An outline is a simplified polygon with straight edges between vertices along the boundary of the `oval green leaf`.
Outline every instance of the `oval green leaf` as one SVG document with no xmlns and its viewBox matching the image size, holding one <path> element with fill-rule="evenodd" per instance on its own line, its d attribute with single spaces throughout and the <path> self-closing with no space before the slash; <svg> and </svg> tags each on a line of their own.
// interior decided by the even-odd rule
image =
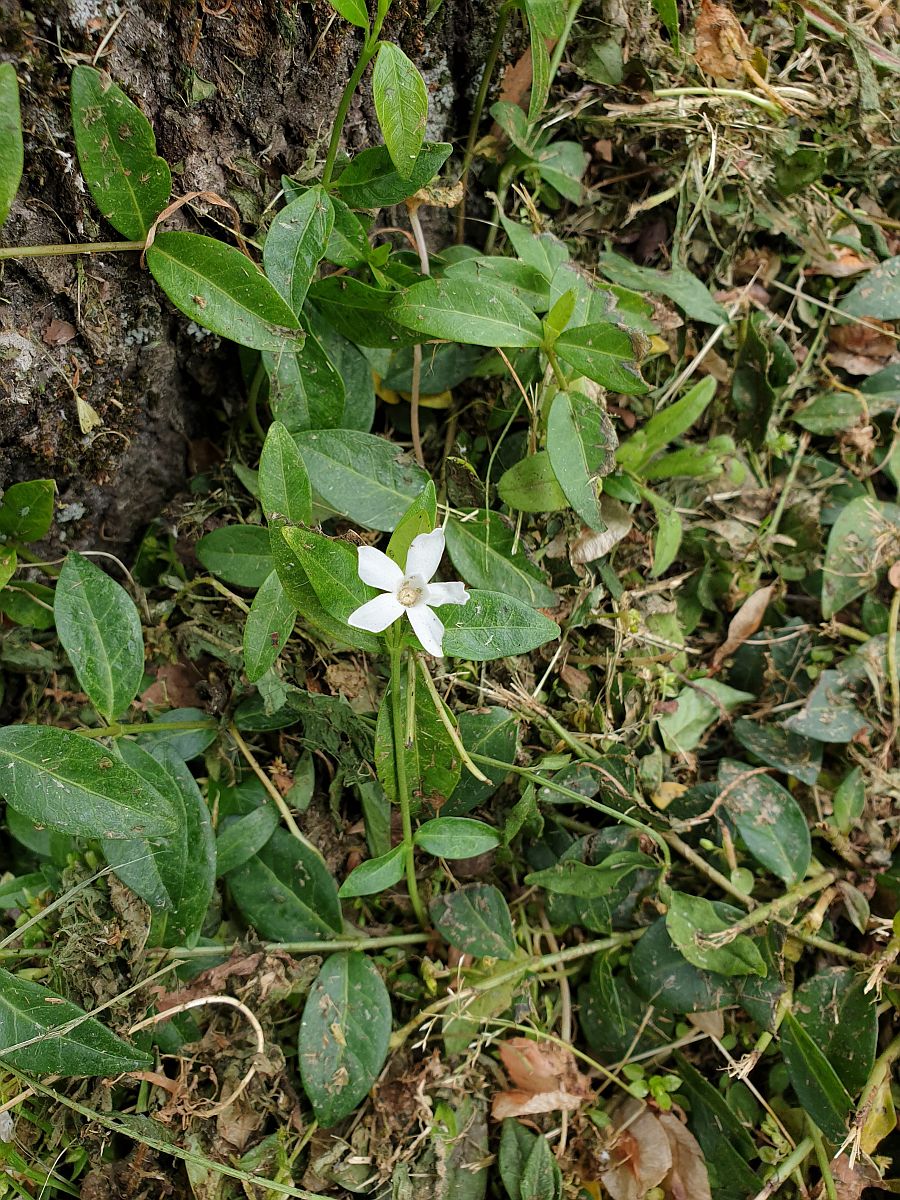
<svg viewBox="0 0 900 1200">
<path fill-rule="evenodd" d="M 156 281 L 176 307 L 197 324 L 240 345 L 264 351 L 277 351 L 288 341 L 295 341 L 290 332 L 299 329 L 299 323 L 291 308 L 253 262 L 238 250 L 215 239 L 184 231 L 168 231 L 159 234 L 147 253 L 147 264 Z"/>
<path fill-rule="evenodd" d="M 277 572 L 273 570 L 265 580 L 253 599 L 244 627 L 243 646 L 244 665 L 248 680 L 254 684 L 272 667 L 292 632 L 296 618 L 296 609 L 286 594 Z"/>
<path fill-rule="evenodd" d="M 53 521 L 55 486 L 53 479 L 36 479 L 12 485 L 4 492 L 0 509 L 0 532 L 9 539 L 21 542 L 28 542 L 42 539 L 48 532 Z"/>
<path fill-rule="evenodd" d="M 466 606 L 443 606 L 439 612 L 446 629 L 443 641 L 443 654 L 475 661 L 486 661 L 526 653 L 559 636 L 559 625 L 522 602 L 504 594 L 487 591 L 473 590 Z"/>
<path fill-rule="evenodd" d="M 415 832 L 414 841 L 419 848 L 434 856 L 450 860 L 471 858 L 495 849 L 500 844 L 500 837 L 497 831 L 484 823 L 467 817 L 439 817 L 425 822 Z"/>
<path fill-rule="evenodd" d="M 72 120 L 80 168 L 93 198 L 106 220 L 128 240 L 143 240 L 168 201 L 171 189 L 171 174 L 167 163 L 157 155 L 154 133 L 147 119 L 136 105 L 103 73 L 90 66 L 80 65 L 73 70 L 71 85 Z"/>
<path fill-rule="evenodd" d="M 12 63 L 7 62 L 0 65 L 0 226 L 5 222 L 19 188 L 24 164 L 24 154 L 18 84 L 16 73 Z"/>
<path fill-rule="evenodd" d="M 394 320 L 418 334 L 423 340 L 429 337 L 483 346 L 536 348 L 541 345 L 543 335 L 541 322 L 531 309 L 510 290 L 502 286 L 474 282 L 468 279 L 446 278 L 425 280 L 409 288 L 392 303 L 390 313 Z"/>
<path fill-rule="evenodd" d="M 521 537 L 516 543 L 515 532 L 497 512 L 481 509 L 464 522 L 451 517 L 445 529 L 447 549 L 454 566 L 465 581 L 475 588 L 495 589 L 537 608 L 554 607 L 558 600 L 556 593 L 546 584 L 544 572 L 527 557 Z"/>
<path fill-rule="evenodd" d="M 553 345 L 558 356 L 585 376 L 612 391 L 627 394 L 642 394 L 648 391 L 648 386 L 641 377 L 636 362 L 639 356 L 640 342 L 636 340 L 639 336 L 610 323 L 601 322 L 564 331 Z"/>
<path fill-rule="evenodd" d="M 75 552 L 70 552 L 60 573 L 55 592 L 54 611 L 58 634 L 81 685 L 98 711 L 109 720 L 122 714 L 137 694 L 144 672 L 144 650 L 141 626 L 136 606 L 124 588 L 93 563 Z"/>
<path fill-rule="evenodd" d="M 569 501 L 557 478 L 548 452 L 544 450 L 527 456 L 506 470 L 498 482 L 497 489 L 501 500 L 510 507 L 519 511 L 540 513 L 557 511 L 568 508 Z"/>
<path fill-rule="evenodd" d="M 259 464 L 259 489 L 263 510 L 267 521 L 277 523 L 306 524 L 312 520 L 312 497 L 310 481 L 304 462 L 296 443 L 284 425 L 275 420 L 267 432 Z"/>
<path fill-rule="evenodd" d="M 733 822 L 747 848 L 756 860 L 791 887 L 803 879 L 809 866 L 811 857 L 811 840 L 807 819 L 797 802 L 787 790 L 768 775 L 756 773 L 748 764 L 726 759 L 719 764 L 718 781 L 720 789 L 726 792 L 723 808 Z"/>
<path fill-rule="evenodd" d="M 452 152 L 452 146 L 447 143 L 425 143 L 419 153 L 411 173 L 405 177 L 400 175 L 394 166 L 387 148 L 383 146 L 372 147 L 355 156 L 341 174 L 336 185 L 341 198 L 352 209 L 373 209 L 400 203 L 430 183 Z"/>
<path fill-rule="evenodd" d="M 263 262 L 266 274 L 296 315 L 300 313 L 309 287 L 327 247 L 334 219 L 330 198 L 321 186 L 311 188 L 280 211 L 273 221 L 266 236 L 263 252 Z"/>
<path fill-rule="evenodd" d="M 609 417 L 599 403 L 582 394 L 558 392 L 552 402 L 547 429 L 547 449 L 554 474 L 572 508 L 590 528 L 601 531 L 606 529 L 600 506 L 600 480 L 614 469 L 618 440 Z"/>
<path fill-rule="evenodd" d="M 272 571 L 273 565 L 268 531 L 261 526 L 249 525 L 233 525 L 219 528 L 201 538 L 196 547 L 196 555 L 201 564 L 212 574 L 233 585 L 253 589 L 260 588 Z"/>
<path fill-rule="evenodd" d="M 514 958 L 516 951 L 516 941 L 509 909 L 501 892 L 491 884 L 472 884 L 436 898 L 429 907 L 429 913 L 437 929 L 447 941 L 461 950 L 477 957 Z"/>
<path fill-rule="evenodd" d="M 355 868 L 340 887 L 338 896 L 342 899 L 378 894 L 398 883 L 405 873 L 405 850 L 402 844 L 395 847 L 387 853 L 376 858 L 365 861 Z"/>
<path fill-rule="evenodd" d="M 332 938 L 343 931 L 343 921 L 335 883 L 320 856 L 282 829 L 276 829 L 264 847 L 254 856 L 228 875 L 227 879 L 231 894 L 246 921 L 264 938 L 280 941 Z"/>
<path fill-rule="evenodd" d="M 674 944 L 688 962 L 702 969 L 731 977 L 752 974 L 763 976 L 767 973 L 766 964 L 758 948 L 750 937 L 741 934 L 724 943 L 712 945 L 706 940 L 729 929 L 741 914 L 734 910 L 734 919 L 724 915 L 730 906 L 718 905 L 701 897 L 691 896 L 685 893 L 672 892 L 666 917 L 666 928 Z"/>
<path fill-rule="evenodd" d="M 390 155 L 398 174 L 405 180 L 411 176 L 424 141 L 428 107 L 428 99 L 425 83 L 419 71 L 398 45 L 391 42 L 382 42 L 379 48 L 373 75 L 373 93 L 377 117 Z"/>
</svg>

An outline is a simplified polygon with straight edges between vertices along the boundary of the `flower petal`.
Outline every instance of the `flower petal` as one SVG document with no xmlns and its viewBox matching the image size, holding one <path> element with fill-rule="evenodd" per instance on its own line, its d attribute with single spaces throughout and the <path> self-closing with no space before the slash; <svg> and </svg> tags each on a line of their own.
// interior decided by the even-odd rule
<svg viewBox="0 0 900 1200">
<path fill-rule="evenodd" d="M 420 576 L 426 583 L 431 580 L 437 569 L 444 552 L 445 544 L 445 536 L 442 529 L 438 528 L 427 534 L 421 534 L 414 538 L 410 546 L 406 562 L 405 576 Z"/>
<path fill-rule="evenodd" d="M 464 584 L 460 582 L 450 582 L 446 583 L 432 583 L 427 586 L 426 603 L 433 606 L 439 606 L 448 604 L 459 605 L 465 605 L 470 598 Z"/>
<path fill-rule="evenodd" d="M 352 627 L 366 630 L 375 633 L 379 633 L 383 631 L 393 622 L 402 615 L 405 610 L 396 599 L 392 593 L 384 593 L 367 602 L 353 611 L 347 619 L 347 623 Z"/>
<path fill-rule="evenodd" d="M 443 655 L 442 644 L 445 627 L 437 615 L 426 605 L 421 603 L 406 610 L 415 633 L 426 652 L 439 657 Z"/>
<path fill-rule="evenodd" d="M 367 584 L 385 591 L 394 591 L 399 585 L 403 577 L 402 569 L 381 551 L 371 546 L 361 545 L 358 549 L 358 573 L 361 580 Z"/>
</svg>

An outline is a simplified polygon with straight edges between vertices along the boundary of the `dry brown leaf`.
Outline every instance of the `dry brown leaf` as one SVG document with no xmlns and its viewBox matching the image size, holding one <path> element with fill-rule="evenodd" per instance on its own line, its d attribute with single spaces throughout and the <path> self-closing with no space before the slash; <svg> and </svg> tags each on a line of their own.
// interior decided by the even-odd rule
<svg viewBox="0 0 900 1200">
<path fill-rule="evenodd" d="M 659 1186 L 667 1177 L 673 1166 L 672 1150 L 665 1130 L 657 1117 L 647 1108 L 642 1109 L 639 1100 L 629 1099 L 617 1109 L 613 1119 L 617 1130 L 611 1153 L 611 1165 L 601 1176 L 603 1185 L 613 1200 L 644 1200 L 648 1191 Z"/>
<path fill-rule="evenodd" d="M 874 264 L 873 260 L 863 258 L 853 249 L 849 247 L 838 247 L 831 257 L 813 253 L 811 266 L 805 269 L 804 274 L 808 276 L 822 275 L 834 278 L 845 278 L 870 269 Z"/>
<path fill-rule="evenodd" d="M 867 317 L 864 324 L 856 323 L 833 326 L 829 333 L 830 346 L 836 350 L 872 358 L 890 358 L 897 350 L 898 344 L 893 335 L 893 328 L 889 323 Z"/>
<path fill-rule="evenodd" d="M 724 1016 L 721 1010 L 691 1013 L 686 1015 L 688 1023 L 708 1034 L 709 1036 L 721 1039 L 724 1035 Z"/>
<path fill-rule="evenodd" d="M 837 1200 L 860 1200 L 864 1190 L 878 1184 L 880 1177 L 874 1168 L 859 1161 L 853 1166 L 845 1155 L 841 1155 L 831 1161 L 830 1166 L 835 1188 Z M 818 1195 L 825 1197 L 824 1187 Z"/>
<path fill-rule="evenodd" d="M 660 1113 L 657 1119 L 667 1137 L 672 1158 L 672 1167 L 663 1184 L 666 1200 L 712 1200 L 708 1172 L 701 1149 L 695 1138 L 673 1113 Z"/>
<path fill-rule="evenodd" d="M 625 506 L 609 497 L 602 496 L 600 502 L 603 519 L 607 527 L 605 531 L 599 532 L 585 527 L 570 544 L 569 555 L 571 564 L 583 564 L 594 561 L 605 556 L 631 530 L 632 518 Z"/>
<path fill-rule="evenodd" d="M 54 317 L 44 330 L 42 336 L 44 343 L 49 346 L 59 346 L 67 343 L 77 336 L 77 331 L 71 323 Z"/>
<path fill-rule="evenodd" d="M 565 1091 L 557 1090 L 534 1093 L 523 1090 L 511 1090 L 495 1093 L 492 1102 L 492 1117 L 498 1121 L 506 1119 L 558 1111 L 576 1111 L 584 1101 L 584 1097 L 573 1095 Z"/>
<path fill-rule="evenodd" d="M 590 1090 L 586 1080 L 578 1070 L 574 1056 L 568 1049 L 549 1043 L 540 1043 L 524 1037 L 506 1039 L 499 1046 L 500 1057 L 506 1072 L 515 1088 L 531 1093 L 546 1092 L 562 1089 L 574 1095 L 586 1095 Z"/>
<path fill-rule="evenodd" d="M 567 664 L 560 668 L 559 675 L 570 694 L 577 699 L 584 699 L 591 692 L 591 677 L 585 672 Z"/>
<path fill-rule="evenodd" d="M 201 678 L 200 672 L 191 664 L 175 663 L 161 665 L 156 672 L 156 681 L 141 694 L 141 701 L 145 706 L 156 705 L 163 705 L 176 708 L 199 707 L 202 701 L 195 687 Z"/>
<path fill-rule="evenodd" d="M 882 371 L 887 363 L 886 359 L 831 350 L 827 357 L 830 366 L 839 368 L 854 376 L 869 376 Z"/>
<path fill-rule="evenodd" d="M 774 591 L 774 585 L 769 585 L 753 592 L 744 602 L 733 617 L 729 625 L 726 639 L 715 652 L 711 665 L 715 670 L 750 637 L 758 631 Z"/>
<path fill-rule="evenodd" d="M 695 61 L 704 72 L 714 77 L 731 81 L 742 79 L 744 75 L 743 63 L 752 59 L 754 51 L 740 22 L 726 6 L 713 3 L 709 0 L 701 0 L 700 12 L 695 25 Z"/>
</svg>

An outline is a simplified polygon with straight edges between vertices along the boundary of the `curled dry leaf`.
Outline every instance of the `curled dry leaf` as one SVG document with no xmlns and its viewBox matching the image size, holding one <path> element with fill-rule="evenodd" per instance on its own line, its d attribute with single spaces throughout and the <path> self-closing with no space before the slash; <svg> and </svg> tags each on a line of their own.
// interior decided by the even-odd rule
<svg viewBox="0 0 900 1200">
<path fill-rule="evenodd" d="M 695 1138 L 673 1113 L 661 1113 L 657 1118 L 668 1140 L 672 1158 L 672 1165 L 669 1175 L 662 1183 L 667 1200 L 712 1200 L 708 1171 L 701 1149 Z"/>
<path fill-rule="evenodd" d="M 701 5 L 695 28 L 695 61 L 704 72 L 714 77 L 733 81 L 743 78 L 743 63 L 753 57 L 753 49 L 740 22 L 726 6 L 712 3 L 708 0 L 701 0 Z"/>
<path fill-rule="evenodd" d="M 602 496 L 600 501 L 601 513 L 606 529 L 600 532 L 586 528 L 570 543 L 569 557 L 572 564 L 583 564 L 594 561 L 605 556 L 630 531 L 632 524 L 632 517 L 625 506 L 610 497 Z"/>
<path fill-rule="evenodd" d="M 578 1071 L 574 1055 L 564 1047 L 539 1043 L 526 1038 L 511 1038 L 499 1045 L 500 1057 L 513 1088 L 495 1095 L 492 1104 L 492 1115 L 496 1120 L 555 1111 L 575 1111 L 591 1093 L 589 1081 Z"/>
<path fill-rule="evenodd" d="M 737 611 L 729 624 L 726 640 L 716 649 L 711 665 L 715 670 L 750 637 L 758 631 L 767 608 L 771 601 L 775 585 L 769 585 L 753 592 L 744 602 Z"/>
<path fill-rule="evenodd" d="M 862 1194 L 866 1188 L 877 1186 L 880 1178 L 875 1168 L 860 1161 L 852 1164 L 847 1156 L 841 1155 L 831 1161 L 830 1166 L 837 1200 L 861 1200 Z"/>
<path fill-rule="evenodd" d="M 659 1186 L 669 1174 L 673 1165 L 672 1151 L 665 1129 L 654 1114 L 637 1100 L 629 1099 L 616 1110 L 610 1166 L 601 1175 L 602 1184 L 613 1200 L 643 1200 L 650 1190 Z"/>
</svg>

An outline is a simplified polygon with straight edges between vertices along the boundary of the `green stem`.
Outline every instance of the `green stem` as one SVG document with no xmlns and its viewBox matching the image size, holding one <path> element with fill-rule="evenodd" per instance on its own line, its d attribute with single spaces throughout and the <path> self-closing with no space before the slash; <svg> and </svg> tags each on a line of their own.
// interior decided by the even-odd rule
<svg viewBox="0 0 900 1200">
<path fill-rule="evenodd" d="M 0 247 L 0 260 L 11 259 L 60 256 L 110 252 L 143 251 L 145 247 L 145 240 L 138 241 L 124 241 L 69 244 L 49 244 L 29 246 Z"/>
<path fill-rule="evenodd" d="M 484 783 L 491 783 L 489 779 L 475 764 L 466 750 L 439 694 L 425 662 L 418 658 L 420 670 L 439 716 L 463 764 L 476 779 Z"/>
<path fill-rule="evenodd" d="M 563 28 L 550 58 L 549 73 L 551 85 L 557 73 L 579 10 L 581 6 L 582 0 L 571 0 L 567 10 Z"/>
<path fill-rule="evenodd" d="M 414 848 L 410 801 L 406 768 L 406 754 L 404 742 L 404 727 L 401 694 L 402 664 L 402 644 L 400 634 L 396 632 L 390 639 L 391 675 L 389 687 L 391 697 L 394 752 L 398 799 L 402 825 L 402 841 L 408 890 L 413 909 L 420 926 L 426 931 L 429 927 L 429 920 L 419 893 L 415 872 Z"/>
<path fill-rule="evenodd" d="M 811 1118 L 807 1114 L 807 1127 L 813 1142 L 816 1160 L 821 1176 L 827 1200 L 838 1200 L 834 1178 L 831 1170 L 829 1157 L 825 1149 L 822 1134 Z"/>
<path fill-rule="evenodd" d="M 331 182 L 342 133 L 352 99 L 365 71 L 378 49 L 378 40 L 388 5 L 379 4 L 374 26 L 367 35 L 361 55 L 343 90 L 335 117 L 322 177 L 322 185 L 327 187 Z"/>
<path fill-rule="evenodd" d="M 836 871 L 824 871 L 810 879 L 805 881 L 781 896 L 757 907 L 726 930 L 715 934 L 697 936 L 698 945 L 709 947 L 718 947 L 728 944 L 741 934 L 749 931 L 768 920 L 773 919 L 783 923 L 789 923 L 790 919 L 783 914 L 785 909 L 791 909 L 791 917 L 802 901 L 812 895 L 823 890 L 831 885 L 837 876 Z"/>
<path fill-rule="evenodd" d="M 384 935 L 379 937 L 352 936 L 316 941 L 280 942 L 263 942 L 261 947 L 268 952 L 282 952 L 292 954 L 318 954 L 352 950 L 371 951 L 399 946 L 427 943 L 431 935 L 424 933 Z M 241 948 L 241 943 L 236 942 L 226 945 L 216 946 L 177 947 L 162 952 L 167 958 L 181 960 L 215 956 L 226 956 Z"/>
<path fill-rule="evenodd" d="M 765 1185 L 752 1200 L 768 1200 L 791 1176 L 796 1169 L 802 1165 L 814 1148 L 814 1143 L 812 1137 L 805 1137 L 796 1147 L 789 1156 L 782 1161 L 770 1177 Z"/>
<path fill-rule="evenodd" d="M 463 192 L 457 215 L 457 241 L 461 244 L 465 241 L 466 195 L 468 176 L 478 138 L 479 128 L 491 81 L 495 70 L 511 9 L 509 3 L 504 3 L 499 10 L 493 39 L 485 63 L 471 118 L 463 160 L 461 180 Z"/>
<path fill-rule="evenodd" d="M 550 364 L 559 389 L 563 391 L 567 391 L 569 387 L 568 381 L 562 371 L 555 351 L 550 346 L 544 346 L 544 352 Z"/>
<path fill-rule="evenodd" d="M 250 424 L 262 444 L 265 440 L 266 434 L 259 419 L 258 410 L 258 402 L 263 382 L 266 376 L 266 370 L 261 357 L 260 358 L 248 390 L 247 405 L 247 413 Z"/>
</svg>

